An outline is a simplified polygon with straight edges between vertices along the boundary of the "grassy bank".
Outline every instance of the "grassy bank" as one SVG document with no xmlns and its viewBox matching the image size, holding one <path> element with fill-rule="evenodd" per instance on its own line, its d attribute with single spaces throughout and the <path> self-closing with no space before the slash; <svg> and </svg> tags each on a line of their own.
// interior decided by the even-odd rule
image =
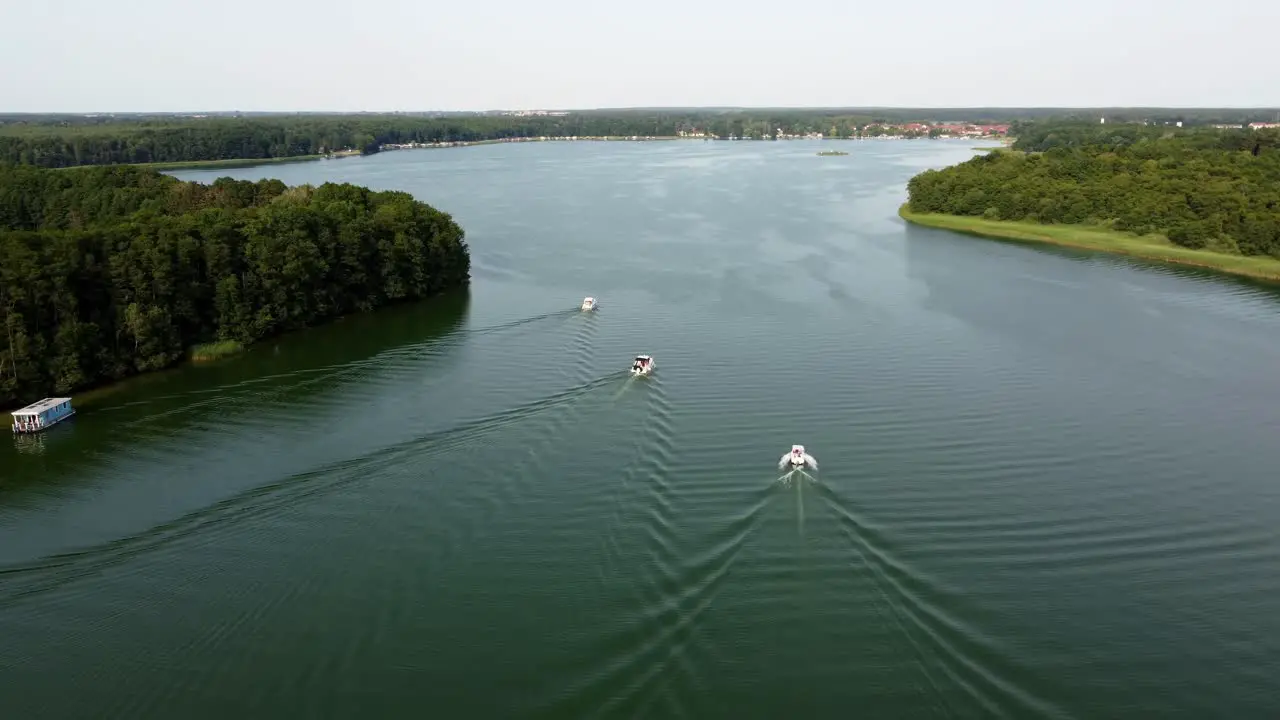
<svg viewBox="0 0 1280 720">
<path fill-rule="evenodd" d="M 208 168 L 236 168 L 263 165 L 303 162 L 319 160 L 326 157 L 335 158 L 358 156 L 358 151 L 335 153 L 328 156 L 318 154 L 282 157 L 260 158 L 244 158 L 194 161 L 139 163 L 122 163 L 126 165 L 149 168 L 162 171 L 167 170 L 199 169 Z M 58 169 L 65 170 L 92 167 L 101 167 L 98 165 L 87 164 L 70 166 Z"/>
<path fill-rule="evenodd" d="M 197 345 L 191 349 L 191 361 L 196 362 L 205 362 L 223 358 L 240 353 L 245 349 L 241 343 L 233 340 L 225 340 Z"/>
<path fill-rule="evenodd" d="M 697 138 L 677 136 L 543 136 L 526 137 L 522 136 L 477 140 L 469 140 L 426 142 L 404 146 L 384 145 L 380 152 L 420 149 L 443 149 L 501 144 L 549 142 L 601 142 L 605 141 L 636 142 L 685 140 L 701 140 L 705 138 Z"/>
<path fill-rule="evenodd" d="M 1056 225 L 990 220 L 977 217 L 911 212 L 906 203 L 899 208 L 899 215 L 908 222 L 978 236 L 1048 244 L 1120 254 L 1151 260 L 1205 268 L 1242 276 L 1271 280 L 1280 280 L 1280 260 L 1268 257 L 1249 257 L 1203 250 L 1193 250 L 1172 245 L 1165 237 L 1157 235 L 1137 236 L 1104 228 L 1072 225 Z"/>
<path fill-rule="evenodd" d="M 165 379 L 182 370 L 183 363 L 165 368 L 127 377 L 114 381 L 108 381 L 102 384 L 72 392 L 73 404 L 79 412 L 96 405 L 122 391 L 136 388 Z M 235 341 L 225 341 L 197 345 L 190 350 L 190 358 L 192 362 L 207 362 L 232 356 L 246 350 L 243 345 Z M 0 407 L 0 411 L 6 412 L 21 406 L 16 404 L 13 408 Z"/>
<path fill-rule="evenodd" d="M 982 140 L 993 144 L 977 146 L 973 146 L 975 150 L 984 150 L 988 151 L 995 150 L 1005 150 L 1012 151 L 1012 147 L 1017 140 L 1015 137 L 1006 136 L 1002 137 L 983 138 Z"/>
<path fill-rule="evenodd" d="M 311 161 L 321 159 L 324 155 L 303 155 L 298 156 L 267 158 L 252 158 L 196 161 L 174 162 L 140 163 L 136 165 L 159 170 L 195 169 L 208 168 L 235 168 L 261 165 Z"/>
</svg>

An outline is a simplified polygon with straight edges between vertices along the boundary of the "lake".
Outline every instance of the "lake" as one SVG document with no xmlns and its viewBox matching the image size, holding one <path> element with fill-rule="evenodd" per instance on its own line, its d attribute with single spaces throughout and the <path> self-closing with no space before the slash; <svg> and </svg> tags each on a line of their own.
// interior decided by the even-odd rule
<svg viewBox="0 0 1280 720">
<path fill-rule="evenodd" d="M 925 718 L 1276 717 L 1280 702 L 1280 296 L 1272 289 L 1191 269 L 968 237 L 905 225 L 895 214 L 911 175 L 973 156 L 972 142 L 795 142 L 535 143 L 391 152 L 361 158 L 174 174 L 186 179 L 278 177 L 291 184 L 334 181 L 407 191 L 452 215 L 466 229 L 474 260 L 470 292 L 362 316 L 265 342 L 229 361 L 156 373 L 78 399 L 79 416 L 42 436 L 0 440 L 0 695 L 10 718 L 432 717 L 451 718 Z M 803 443 L 821 469 L 780 479 L 778 458 Z M 639 352 L 656 358 L 653 376 L 633 379 L 626 370 Z M 598 313 L 576 310 L 585 295 L 600 298 Z M 846 157 L 817 157 L 824 146 L 848 150 Z"/>
</svg>

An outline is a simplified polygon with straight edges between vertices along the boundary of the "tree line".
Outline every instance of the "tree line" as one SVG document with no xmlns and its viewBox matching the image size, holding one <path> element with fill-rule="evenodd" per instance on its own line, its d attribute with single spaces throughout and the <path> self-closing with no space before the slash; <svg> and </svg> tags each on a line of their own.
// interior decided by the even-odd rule
<svg viewBox="0 0 1280 720">
<path fill-rule="evenodd" d="M 1160 233 L 1179 246 L 1246 255 L 1268 255 L 1280 258 L 1280 130 L 1183 130 L 1137 125 L 1109 127 L 1068 123 L 1042 123 L 1014 126 L 1018 138 L 1011 151 L 995 151 L 948 168 L 923 172 L 908 182 L 910 211 L 980 217 L 996 220 L 1095 225 L 1138 234 Z"/>
<path fill-rule="evenodd" d="M 835 137 L 858 137 L 877 124 L 923 121 L 988 123 L 1036 120 L 1054 116 L 1089 117 L 1089 110 L 969 108 L 965 109 L 772 109 L 754 109 L 689 109 L 576 111 L 565 114 L 527 116 L 483 113 L 389 114 L 215 114 L 205 117 L 136 114 L 82 116 L 72 115 L 0 115 L 0 162 L 50 167 L 109 164 L 279 158 L 318 155 L 339 150 L 359 150 L 370 154 L 385 144 L 483 141 L 548 136 L 672 136 L 696 130 L 720 137 L 774 139 L 779 134 L 821 133 Z M 1190 118 L 1202 122 L 1260 117 L 1262 112 L 1239 110 L 1153 110 L 1116 110 L 1113 119 L 1140 116 Z"/>
<path fill-rule="evenodd" d="M 357 150 L 373 154 L 383 144 L 461 142 L 541 137 L 668 136 L 698 130 L 725 137 L 775 138 L 779 130 L 785 133 L 822 132 L 847 138 L 877 118 L 839 114 L 781 110 L 764 113 L 732 112 L 580 113 L 552 116 L 519 116 L 493 115 L 422 117 L 406 115 L 374 116 L 334 116 L 312 115 L 252 117 L 154 118 L 115 122 L 78 122 L 48 119 L 0 124 L 0 162 L 49 167 L 134 163 L 280 158 L 323 154 L 340 150 Z"/>
<path fill-rule="evenodd" d="M 678 117 L 697 122 L 723 117 L 785 120 L 789 118 L 816 119 L 835 117 L 860 118 L 868 122 L 905 122 L 922 121 L 991 123 L 1016 121 L 1081 120 L 1096 123 L 1102 117 L 1117 123 L 1144 122 L 1180 122 L 1195 125 L 1275 120 L 1280 116 L 1279 108 L 1196 108 L 1142 107 L 1055 108 L 1051 107 L 943 108 L 864 107 L 837 108 L 700 107 L 626 108 L 575 110 L 570 114 L 587 118 L 603 118 L 630 122 L 657 117 Z M 135 112 L 82 114 L 66 113 L 0 113 L 0 128 L 10 125 L 100 126 L 145 123 L 167 123 L 206 119 L 249 119 L 254 120 L 360 118 L 459 119 L 510 116 L 502 111 L 439 111 L 383 113 L 267 112 L 215 111 L 196 115 L 188 113 Z"/>
<path fill-rule="evenodd" d="M 683 132 L 701 131 L 721 137 L 772 139 L 780 132 L 792 135 L 818 132 L 839 137 L 852 137 L 869 124 L 919 119 L 899 110 L 860 111 L 751 110 L 601 111 L 539 116 L 473 114 L 419 115 L 312 115 L 220 116 L 193 118 L 170 116 L 89 117 L 75 116 L 5 116 L 0 122 L 0 161 L 51 168 L 82 165 L 276 158 L 318 155 L 339 150 L 357 150 L 373 154 L 383 144 L 457 142 L 543 137 L 676 136 Z M 935 110 L 933 117 L 938 120 L 957 119 L 961 111 Z M 976 122 L 990 120 L 980 111 L 966 110 L 962 114 Z"/>
<path fill-rule="evenodd" d="M 1177 128 L 1165 125 L 1136 123 L 1108 124 L 1073 122 L 1013 122 L 1009 133 L 1017 139 L 1011 149 L 1029 152 L 1042 152 L 1057 148 L 1081 147 L 1085 146 L 1115 150 L 1134 144 L 1141 140 L 1177 139 L 1179 147 L 1206 150 L 1251 150 L 1275 146 L 1277 135 L 1274 129 L 1257 130 L 1202 127 Z"/>
<path fill-rule="evenodd" d="M 470 258 L 462 229 L 448 215 L 402 192 L 376 192 L 351 184 L 287 187 L 280 180 L 239 181 L 224 177 L 210 184 L 180 181 L 152 170 L 123 166 L 60 171 L 0 165 L 0 407 L 19 404 L 170 366 L 184 358 L 191 345 L 229 339 L 243 343 L 397 301 L 426 297 L 469 282 Z"/>
</svg>

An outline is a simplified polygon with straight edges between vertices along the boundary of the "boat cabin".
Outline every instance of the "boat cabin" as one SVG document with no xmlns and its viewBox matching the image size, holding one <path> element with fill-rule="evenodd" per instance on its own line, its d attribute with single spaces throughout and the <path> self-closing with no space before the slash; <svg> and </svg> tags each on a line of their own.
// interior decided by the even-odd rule
<svg viewBox="0 0 1280 720">
<path fill-rule="evenodd" d="M 46 398 L 11 413 L 13 417 L 13 423 L 12 427 L 15 434 L 23 434 L 40 432 L 74 415 L 75 411 L 72 407 L 71 398 Z"/>
</svg>

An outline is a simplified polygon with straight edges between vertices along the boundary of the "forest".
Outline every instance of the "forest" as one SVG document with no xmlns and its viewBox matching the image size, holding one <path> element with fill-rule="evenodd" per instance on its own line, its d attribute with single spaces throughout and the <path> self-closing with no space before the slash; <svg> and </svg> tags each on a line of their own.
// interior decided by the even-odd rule
<svg viewBox="0 0 1280 720">
<path fill-rule="evenodd" d="M 244 343 L 398 301 L 427 297 L 469 283 L 470 258 L 462 229 L 446 214 L 402 192 L 377 192 L 349 184 L 287 187 L 280 180 L 239 181 L 224 177 L 210 184 L 185 182 L 149 169 L 127 166 L 52 170 L 0 165 L 0 406 L 17 405 L 52 394 L 62 394 L 173 365 L 185 358 L 193 345 L 221 340 Z"/>
<path fill-rule="evenodd" d="M 212 113 L 201 117 L 154 114 L 89 115 L 0 115 L 0 162 L 50 167 L 159 162 L 163 163 L 314 156 L 347 149 L 373 154 L 384 144 L 482 141 L 545 136 L 676 136 L 682 131 L 700 130 L 720 137 L 775 138 L 779 131 L 788 134 L 819 132 L 832 137 L 857 137 L 867 125 L 923 121 L 988 123 L 1041 120 L 1052 117 L 1093 119 L 1099 110 L 976 108 L 721 109 L 676 108 L 578 111 L 556 115 L 518 115 L 487 113 L 316 114 Z M 1262 111 L 1240 110 L 1113 109 L 1105 111 L 1116 121 L 1131 117 L 1194 122 L 1239 121 L 1264 117 Z"/>
<path fill-rule="evenodd" d="M 772 138 L 780 127 L 785 132 L 822 132 L 848 137 L 873 118 L 834 113 L 779 110 L 773 111 L 719 113 L 704 111 L 582 113 L 554 116 L 456 115 L 429 117 L 406 115 L 309 115 L 201 118 L 149 117 L 107 122 L 89 122 L 84 119 L 37 117 L 26 120 L 10 118 L 0 125 L 0 162 L 49 167 L 108 164 L 280 158 L 319 155 L 347 148 L 373 154 L 383 144 L 481 141 L 546 136 L 677 136 L 680 131 L 699 129 L 726 136 Z"/>
<path fill-rule="evenodd" d="M 1041 123 L 1018 123 L 1009 131 L 1018 138 L 1011 151 L 994 151 L 945 169 L 926 171 L 912 178 L 908 186 L 910 212 L 982 217 L 993 220 L 1090 225 L 1139 235 L 1160 234 L 1177 246 L 1250 256 L 1280 256 L 1280 130 L 1172 129 L 1166 126 Z"/>
</svg>

